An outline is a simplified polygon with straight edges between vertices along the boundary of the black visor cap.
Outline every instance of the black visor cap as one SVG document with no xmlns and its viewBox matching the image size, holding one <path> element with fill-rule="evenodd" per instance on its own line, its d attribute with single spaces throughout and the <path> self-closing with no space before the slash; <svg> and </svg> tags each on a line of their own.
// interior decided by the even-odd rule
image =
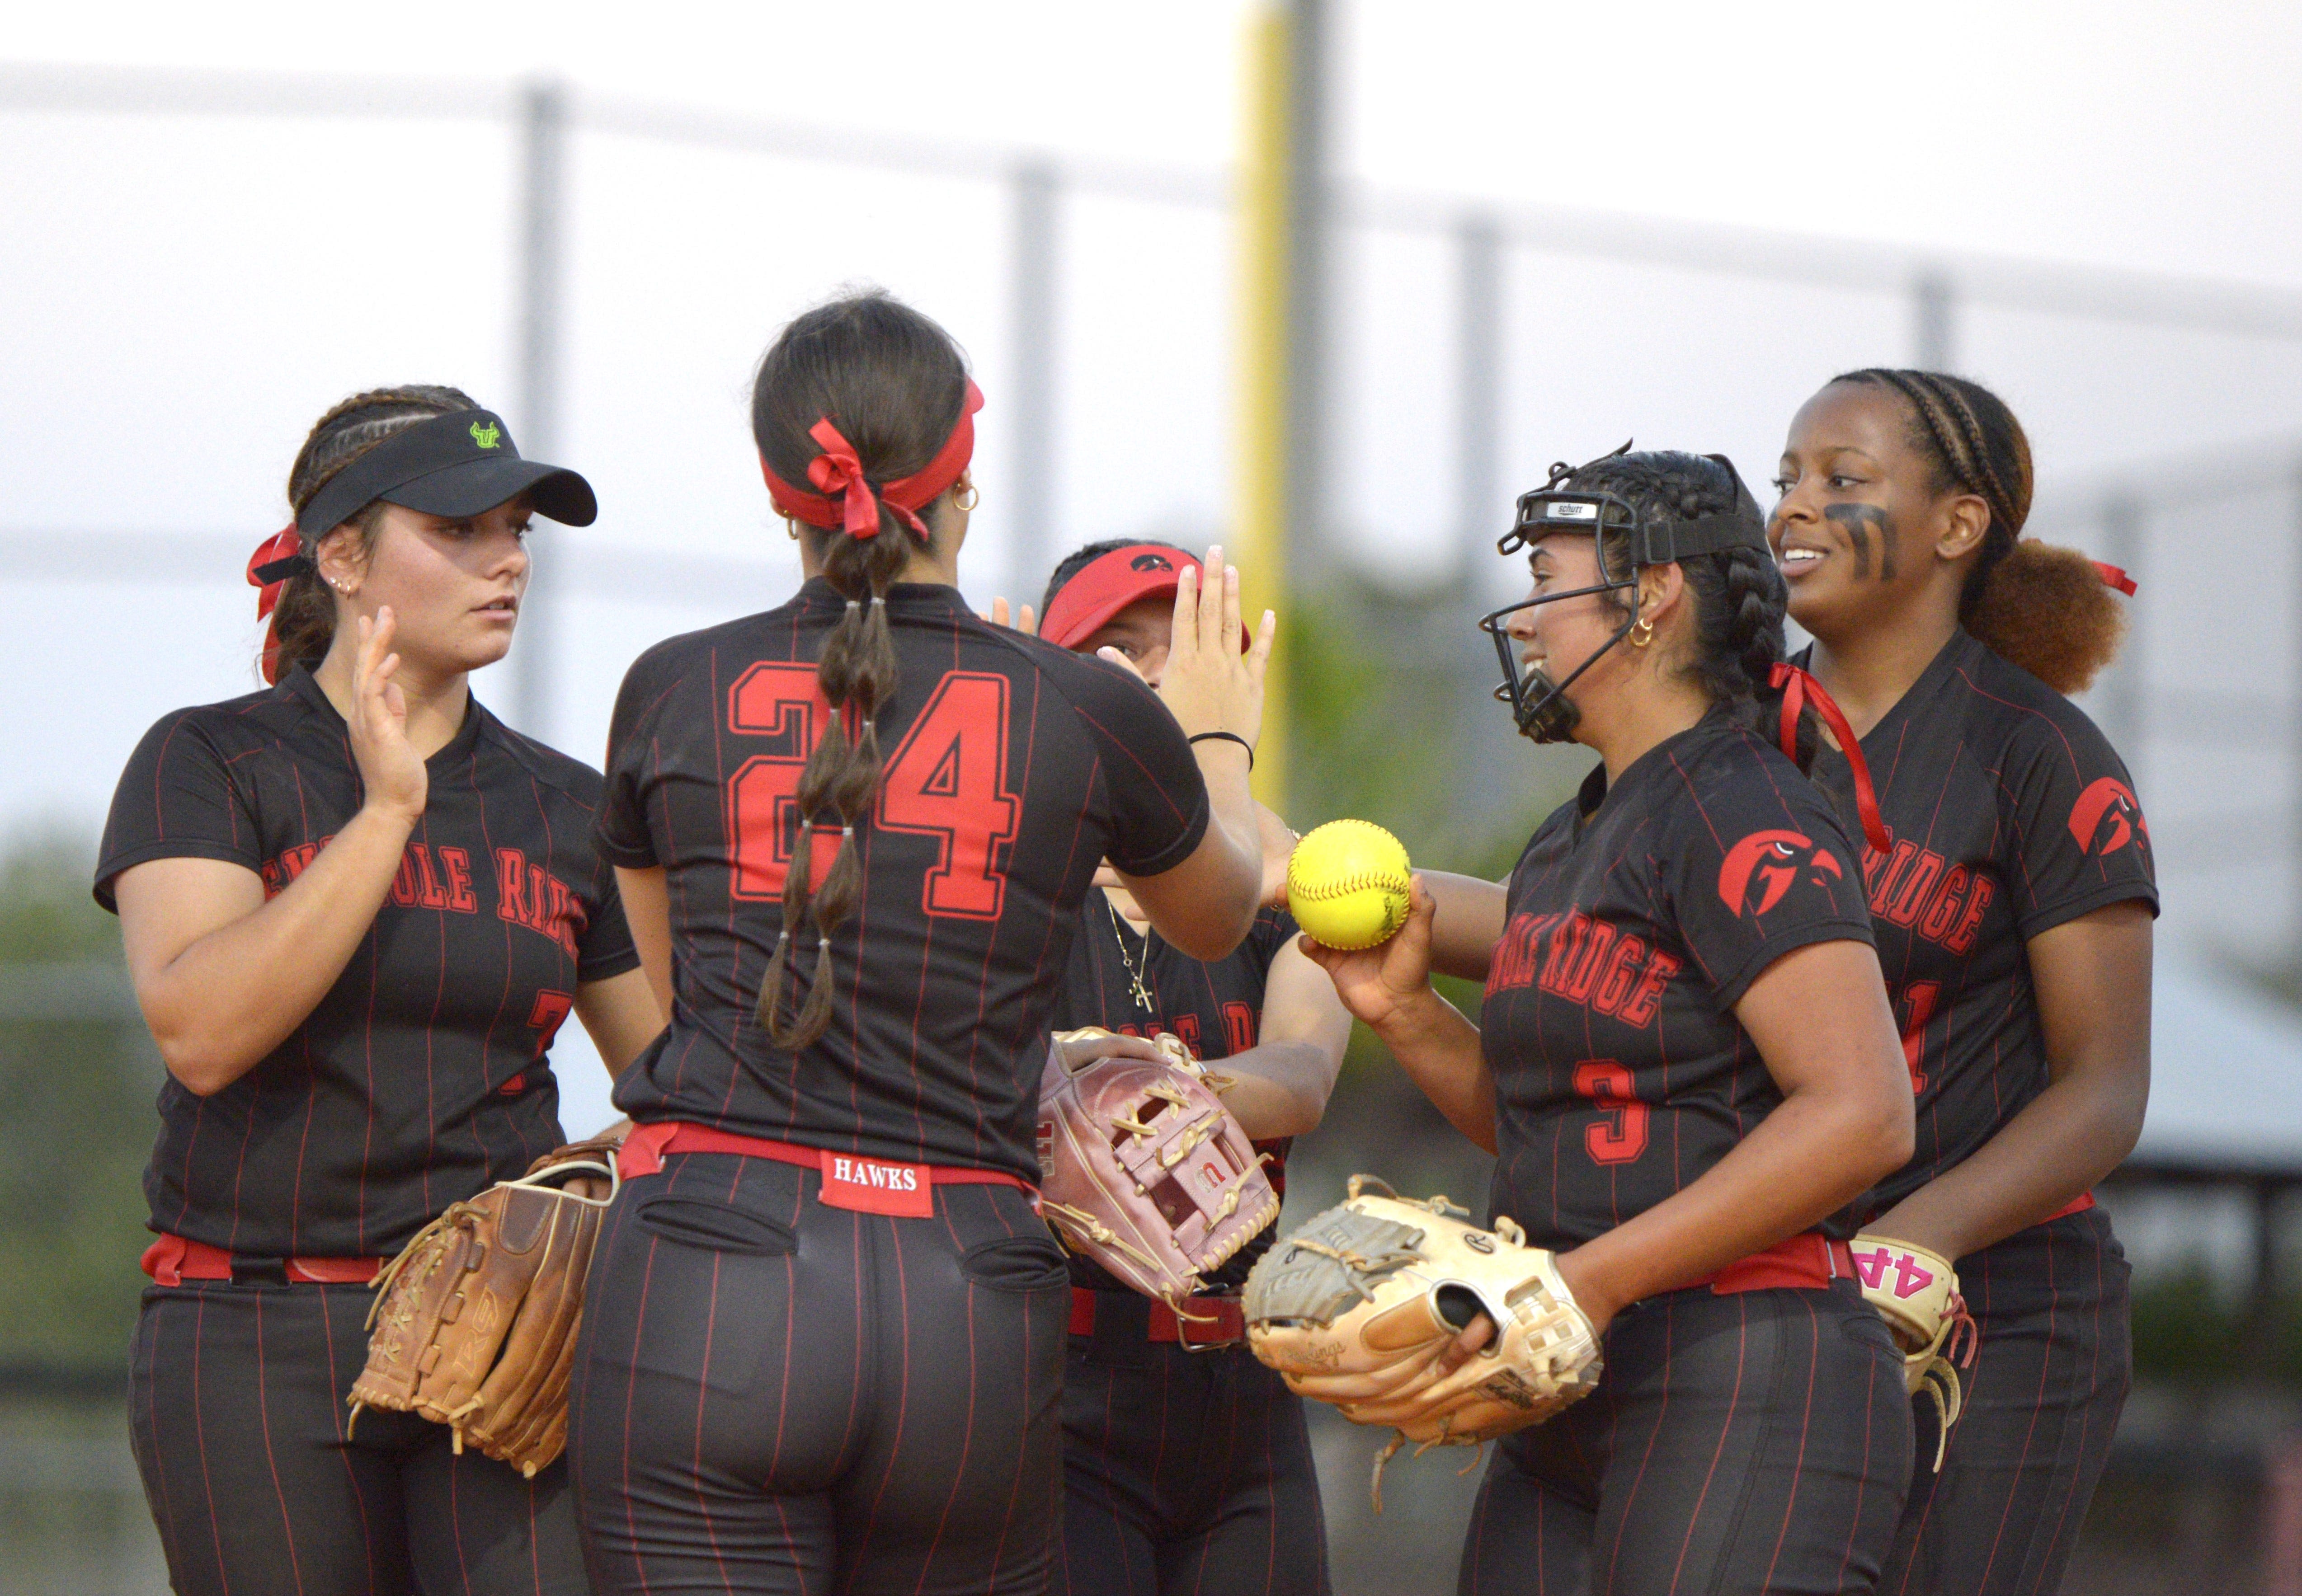
<svg viewBox="0 0 2302 1596">
<path fill-rule="evenodd" d="M 573 470 L 515 458 L 470 461 L 423 476 L 377 494 L 382 500 L 432 515 L 462 519 L 482 515 L 525 491 L 537 513 L 563 525 L 586 527 L 597 518 L 596 495 L 585 479 Z"/>
<path fill-rule="evenodd" d="M 501 419 L 491 412 L 474 410 L 439 416 L 397 431 L 352 461 L 319 490 L 297 518 L 300 533 L 315 541 L 378 499 L 429 514 L 461 519 L 478 516 L 526 492 L 536 512 L 564 525 L 584 526 L 597 519 L 596 498 L 587 481 L 573 470 L 521 458 Z"/>
</svg>

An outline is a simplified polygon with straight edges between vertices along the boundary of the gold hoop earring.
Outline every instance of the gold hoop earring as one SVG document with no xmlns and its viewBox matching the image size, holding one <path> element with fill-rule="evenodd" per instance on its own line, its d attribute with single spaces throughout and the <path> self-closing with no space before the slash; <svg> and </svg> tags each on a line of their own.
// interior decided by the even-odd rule
<svg viewBox="0 0 2302 1596">
<path fill-rule="evenodd" d="M 954 492 L 953 502 L 962 512 L 971 512 L 979 501 L 979 491 L 971 483 L 963 491 L 963 500 L 960 492 Z"/>
<path fill-rule="evenodd" d="M 1641 617 L 1634 625 L 1629 634 L 1629 640 L 1633 647 L 1642 649 L 1648 647 L 1653 640 L 1654 634 L 1653 623 L 1650 618 Z"/>
<path fill-rule="evenodd" d="M 794 517 L 786 516 L 783 517 L 786 525 L 787 536 L 791 541 L 797 542 L 800 536 L 797 523 Z"/>
</svg>

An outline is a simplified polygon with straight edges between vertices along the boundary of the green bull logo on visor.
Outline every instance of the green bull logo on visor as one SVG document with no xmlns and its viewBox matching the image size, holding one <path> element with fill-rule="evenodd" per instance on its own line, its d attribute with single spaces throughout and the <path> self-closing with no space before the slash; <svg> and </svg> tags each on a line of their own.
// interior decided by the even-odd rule
<svg viewBox="0 0 2302 1596">
<path fill-rule="evenodd" d="M 498 448 L 501 439 L 501 428 L 491 423 L 484 425 L 475 421 L 469 428 L 469 433 L 477 446 L 483 450 Z"/>
</svg>

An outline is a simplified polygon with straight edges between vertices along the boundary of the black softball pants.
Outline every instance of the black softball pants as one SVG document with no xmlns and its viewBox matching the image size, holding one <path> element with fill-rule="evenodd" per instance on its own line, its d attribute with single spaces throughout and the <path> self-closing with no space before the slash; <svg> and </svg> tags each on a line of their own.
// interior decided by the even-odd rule
<svg viewBox="0 0 2302 1596">
<path fill-rule="evenodd" d="M 2106 1215 L 2097 1207 L 2036 1225 L 1956 1264 L 1961 1287 L 1981 1334 L 1975 1365 L 1960 1372 L 1967 1398 L 1939 1475 L 1933 1472 L 1936 1421 L 1932 1404 L 1920 1398 L 1916 1412 L 1920 1441 L 1910 1493 L 1881 1592 L 1899 1596 L 2051 1596 L 2060 1584 L 2108 1456 L 2130 1381 L 2129 1269 Z"/>
<path fill-rule="evenodd" d="M 1458 1581 L 1463 1596 L 1749 1596 L 1871 1591 L 1891 1547 L 1909 1476 L 1913 1438 L 1901 1361 L 1884 1323 L 1848 1281 L 1825 1289 L 1753 1290 L 1717 1296 L 1703 1287 L 1666 1294 L 1626 1309 L 1605 1332 L 1605 1370 L 1597 1391 L 1555 1420 L 1500 1441 L 1474 1506 Z"/>
<path fill-rule="evenodd" d="M 529 1479 L 475 1450 L 455 1456 L 449 1430 L 408 1414 L 365 1410 L 351 1428 L 346 1398 L 366 1357 L 365 1316 L 374 1298 L 364 1285 L 192 1283 L 147 1289 L 131 1348 L 131 1441 L 177 1596 L 581 1596 L 586 1592 L 565 1460 Z"/>
<path fill-rule="evenodd" d="M 1071 1336 L 1063 1393 L 1064 1506 L 1051 1596 L 1327 1596 L 1326 1536 L 1302 1400 L 1239 1345 L 1198 1351 L 1147 1340 L 1147 1299 L 1130 1292 L 1098 1292 L 1095 1332 Z"/>
<path fill-rule="evenodd" d="M 931 1217 L 890 1218 L 823 1205 L 820 1172 L 765 1159 L 700 1153 L 666 1155 L 660 1173 L 626 1181 L 609 1213 L 590 1278 L 574 1377 L 570 1446 L 588 1567 L 601 1596 L 807 1592 L 1038 1592 L 1046 1583 L 1061 1478 L 1059 1407 L 1069 1289 L 1065 1258 L 1023 1191 L 1000 1185 L 936 1186 Z"/>
</svg>

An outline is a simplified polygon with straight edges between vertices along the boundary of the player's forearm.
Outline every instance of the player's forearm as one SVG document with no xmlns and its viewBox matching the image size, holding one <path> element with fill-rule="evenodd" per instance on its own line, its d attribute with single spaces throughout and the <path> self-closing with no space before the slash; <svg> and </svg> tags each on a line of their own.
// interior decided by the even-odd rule
<svg viewBox="0 0 2302 1596">
<path fill-rule="evenodd" d="M 1211 739 L 1193 745 L 1210 799 L 1208 834 L 1222 840 L 1222 871 L 1203 887 L 1211 919 L 1220 919 L 1229 934 L 1218 947 L 1213 937 L 1197 937 L 1193 946 L 1161 929 L 1170 942 L 1195 958 L 1210 962 L 1228 955 L 1252 928 L 1262 903 L 1264 867 L 1260 807 L 1254 799 L 1248 779 L 1251 760 L 1245 748 L 1227 740 Z"/>
<path fill-rule="evenodd" d="M 1487 978 L 1492 950 L 1501 937 L 1507 918 L 1505 886 L 1476 878 L 1424 869 L 1419 873 L 1435 903 L 1432 937 L 1432 964 L 1440 973 L 1483 983 Z"/>
<path fill-rule="evenodd" d="M 1643 1298 L 1676 1289 L 1819 1224 L 1909 1157 L 1909 1115 L 1862 1079 L 1850 1079 L 1842 1087 L 1794 1090 L 1713 1167 L 1670 1197 L 1561 1257 L 1561 1267 L 1585 1309 L 1601 1319 Z"/>
<path fill-rule="evenodd" d="M 2105 1074 L 2071 1074 L 2052 1084 L 1971 1156 L 1911 1195 L 1865 1228 L 1926 1247 L 1955 1261 L 2042 1221 L 2088 1190 L 2122 1163 L 2139 1138 L 2147 1100 L 2147 1074 L 2138 1085 Z"/>
<path fill-rule="evenodd" d="M 1263 1140 L 1308 1134 L 1320 1124 L 1333 1084 L 1336 1063 L 1326 1049 L 1312 1042 L 1276 1040 L 1206 1063 L 1212 1072 L 1231 1078 L 1234 1083 L 1222 1093 L 1222 1099 L 1251 1139 Z"/>
<path fill-rule="evenodd" d="M 401 863 L 412 824 L 401 817 L 372 808 L 360 811 L 288 886 L 250 914 L 199 938 L 138 985 L 139 1002 L 171 1074 L 200 1096 L 221 1090 L 260 1063 L 302 1024 L 337 980 L 370 929 Z"/>
<path fill-rule="evenodd" d="M 1482 1052 L 1480 1030 L 1451 1005 L 1427 987 L 1415 1000 L 1400 1004 L 1372 1028 L 1392 1053 L 1404 1071 L 1454 1127 L 1491 1155 L 1497 1150 L 1494 1083 Z"/>
</svg>

